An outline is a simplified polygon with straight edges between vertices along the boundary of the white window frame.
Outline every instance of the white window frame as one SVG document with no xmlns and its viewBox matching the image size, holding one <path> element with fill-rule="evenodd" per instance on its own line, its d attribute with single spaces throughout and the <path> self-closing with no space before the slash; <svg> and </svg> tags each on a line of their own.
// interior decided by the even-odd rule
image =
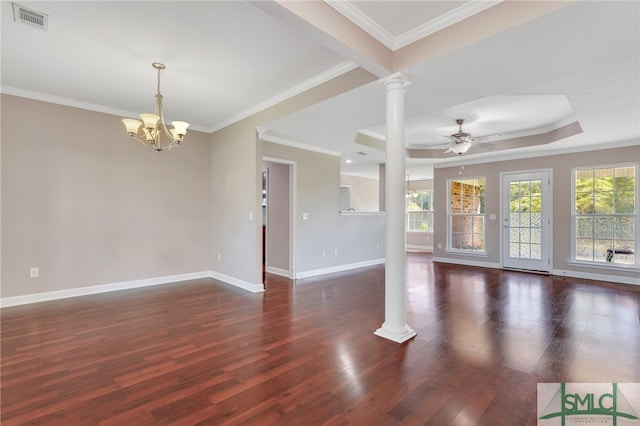
<svg viewBox="0 0 640 426">
<path fill-rule="evenodd" d="M 416 190 L 417 193 L 424 193 L 428 194 L 429 204 L 429 210 L 419 210 L 410 211 L 408 210 L 410 198 L 407 197 L 406 204 L 406 232 L 423 233 L 433 233 L 433 223 L 434 207 L 433 196 L 434 192 L 433 189 L 429 189 L 425 190 Z M 427 213 L 427 231 L 419 230 L 415 230 L 409 229 L 410 225 L 410 217 L 411 213 Z"/>
<path fill-rule="evenodd" d="M 617 163 L 613 164 L 597 165 L 573 168 L 571 171 L 571 256 L 570 263 L 575 264 L 608 268 L 615 269 L 636 269 L 640 267 L 640 253 L 638 253 L 640 246 L 640 214 L 638 206 L 640 201 L 639 192 L 640 163 Z M 635 263 L 631 264 L 625 264 L 596 260 L 576 259 L 577 249 L 576 220 L 578 215 L 576 212 L 576 172 L 581 171 L 593 171 L 599 169 L 623 168 L 624 167 L 634 167 L 635 173 L 634 204 L 634 240 L 635 249 L 634 259 Z M 616 216 L 616 214 L 606 215 L 599 214 L 602 216 Z"/>
<path fill-rule="evenodd" d="M 446 188 L 447 194 L 447 203 L 446 207 L 447 223 L 447 251 L 453 253 L 459 254 L 478 255 L 485 256 L 487 255 L 486 234 L 486 192 L 487 180 L 486 176 L 468 176 L 470 177 L 458 178 L 451 178 L 447 179 L 447 184 Z M 473 180 L 475 179 L 483 179 L 485 187 L 485 212 L 474 214 L 451 214 L 451 186 L 453 181 Z M 468 216 L 481 217 L 483 220 L 483 246 L 482 250 L 463 249 L 452 247 L 452 221 L 453 217 L 462 216 Z"/>
</svg>

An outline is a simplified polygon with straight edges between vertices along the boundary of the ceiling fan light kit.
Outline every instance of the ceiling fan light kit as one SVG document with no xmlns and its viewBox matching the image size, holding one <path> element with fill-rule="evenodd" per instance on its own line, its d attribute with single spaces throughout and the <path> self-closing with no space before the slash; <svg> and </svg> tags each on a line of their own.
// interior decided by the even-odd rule
<svg viewBox="0 0 640 426">
<path fill-rule="evenodd" d="M 166 126 L 162 106 L 163 97 L 160 90 L 160 72 L 166 68 L 162 63 L 155 62 L 151 64 L 157 71 L 157 87 L 155 112 L 152 114 L 144 113 L 139 115 L 142 121 L 128 118 L 122 120 L 125 126 L 127 134 L 132 138 L 139 141 L 145 146 L 154 149 L 159 152 L 169 150 L 178 145 L 182 142 L 189 126 L 189 123 L 182 121 L 175 121 L 171 122 L 172 127 Z"/>
<path fill-rule="evenodd" d="M 452 152 L 458 155 L 462 155 L 466 153 L 468 151 L 472 144 L 469 142 L 455 142 L 455 144 L 449 147 L 445 152 Z"/>
</svg>

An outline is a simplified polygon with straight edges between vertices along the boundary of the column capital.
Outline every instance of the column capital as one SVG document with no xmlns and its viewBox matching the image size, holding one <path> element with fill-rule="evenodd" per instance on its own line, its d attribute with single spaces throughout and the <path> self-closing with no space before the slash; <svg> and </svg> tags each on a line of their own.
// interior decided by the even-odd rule
<svg viewBox="0 0 640 426">
<path fill-rule="evenodd" d="M 402 88 L 412 83 L 401 73 L 395 73 L 390 75 L 377 81 L 381 84 L 383 84 L 388 87 L 394 86 L 398 86 Z"/>
</svg>

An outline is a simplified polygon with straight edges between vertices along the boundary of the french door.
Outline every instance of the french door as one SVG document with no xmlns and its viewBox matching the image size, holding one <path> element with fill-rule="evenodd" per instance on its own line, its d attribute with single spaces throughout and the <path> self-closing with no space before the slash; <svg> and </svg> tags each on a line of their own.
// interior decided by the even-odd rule
<svg viewBox="0 0 640 426">
<path fill-rule="evenodd" d="M 518 173 L 502 173 L 502 212 L 501 216 L 502 232 L 502 267 L 507 268 L 546 272 L 551 272 L 551 188 L 551 178 L 549 170 Z"/>
</svg>

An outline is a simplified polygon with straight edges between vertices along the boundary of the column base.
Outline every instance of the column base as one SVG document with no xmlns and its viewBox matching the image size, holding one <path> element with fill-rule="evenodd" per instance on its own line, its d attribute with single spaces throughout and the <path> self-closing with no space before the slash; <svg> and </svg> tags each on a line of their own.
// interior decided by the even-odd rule
<svg viewBox="0 0 640 426">
<path fill-rule="evenodd" d="M 398 343 L 402 343 L 416 336 L 418 334 L 407 325 L 400 327 L 394 326 L 390 326 L 385 323 L 383 323 L 381 327 L 374 332 L 375 335 L 379 336 Z"/>
</svg>

